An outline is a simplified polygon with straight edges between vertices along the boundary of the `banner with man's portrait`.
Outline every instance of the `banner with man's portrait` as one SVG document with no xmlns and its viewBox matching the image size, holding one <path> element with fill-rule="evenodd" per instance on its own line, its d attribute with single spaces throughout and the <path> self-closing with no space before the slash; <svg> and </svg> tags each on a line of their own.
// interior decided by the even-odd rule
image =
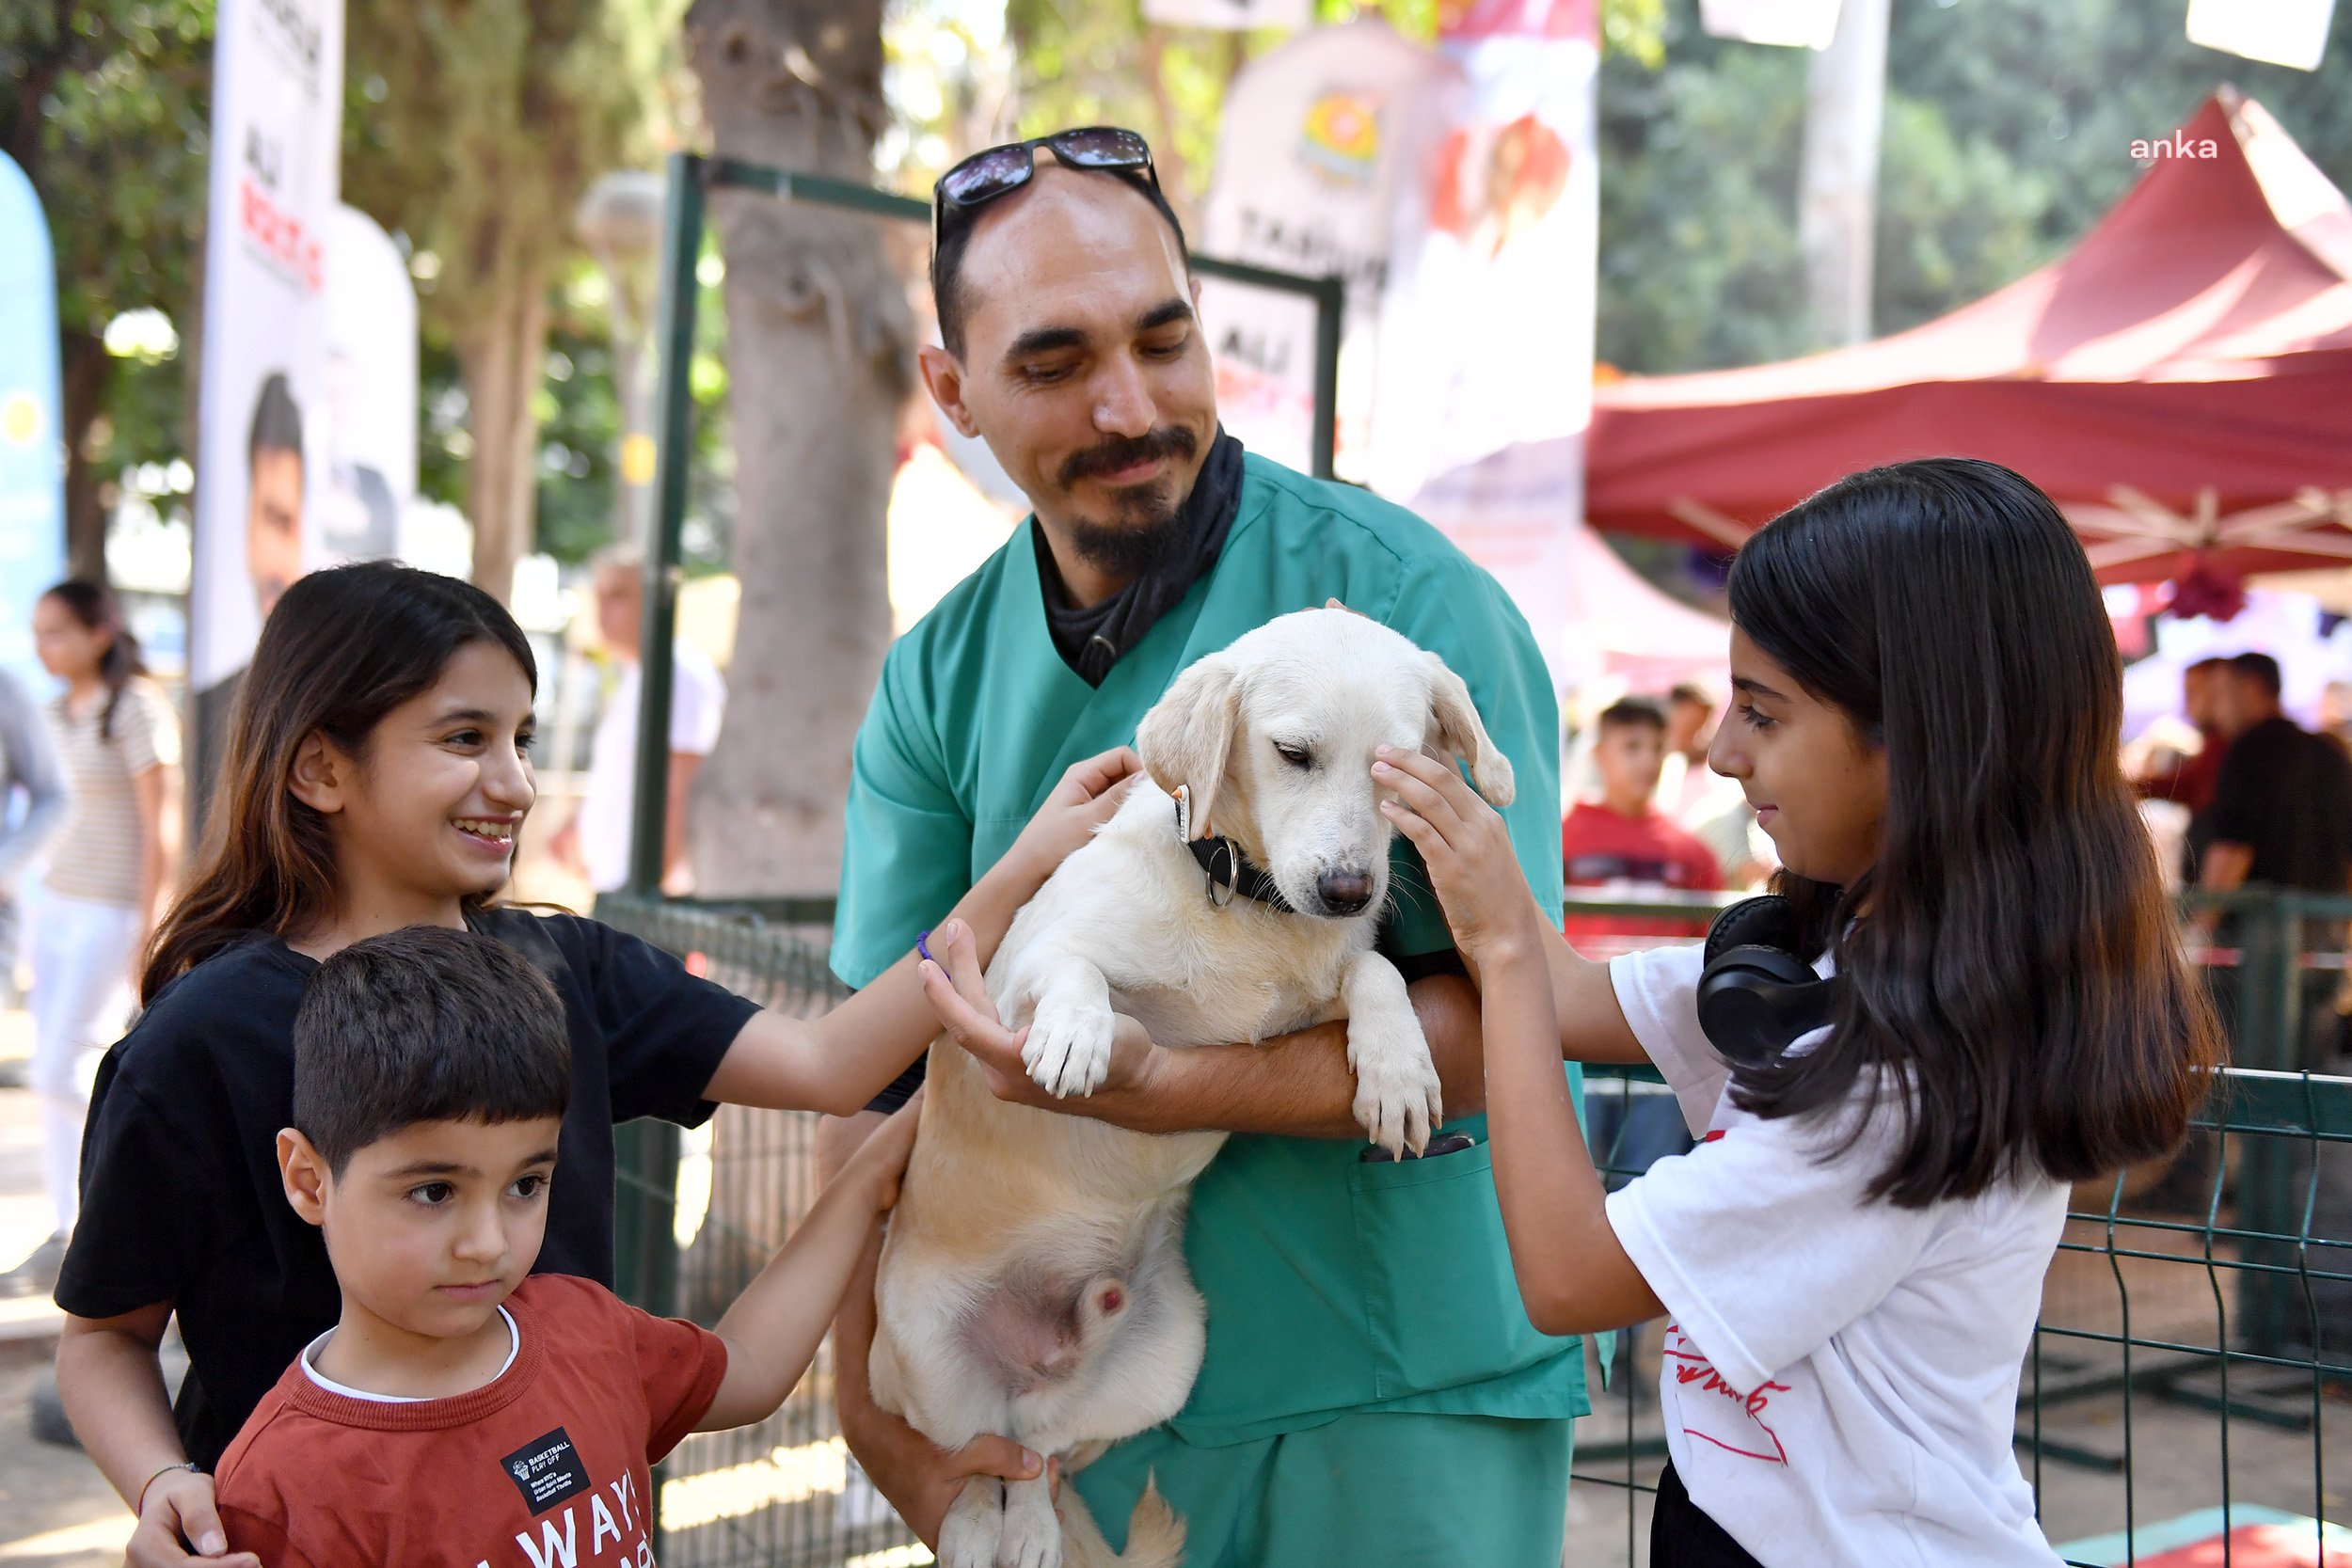
<svg viewBox="0 0 2352 1568">
<path fill-rule="evenodd" d="M 230 710 L 263 617 L 305 564 L 304 522 L 325 481 L 310 428 L 326 394 L 327 359 L 326 248 L 338 191 L 343 23 L 342 0 L 220 0 L 216 21 L 193 570 L 191 583 L 189 673 L 199 757 L 194 778 L 199 794 L 216 770 Z"/>
</svg>

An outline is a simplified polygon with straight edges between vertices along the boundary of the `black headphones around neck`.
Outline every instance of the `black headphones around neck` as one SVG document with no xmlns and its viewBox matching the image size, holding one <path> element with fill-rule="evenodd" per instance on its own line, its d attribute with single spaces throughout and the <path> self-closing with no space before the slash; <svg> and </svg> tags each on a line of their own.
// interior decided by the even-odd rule
<svg viewBox="0 0 2352 1568">
<path fill-rule="evenodd" d="M 1794 951 L 1793 923 L 1786 898 L 1773 894 L 1751 898 L 1724 910 L 1710 925 L 1704 950 L 1705 966 L 1695 995 L 1700 1029 L 1720 1055 L 1735 1065 L 1759 1065 L 1775 1057 L 1800 1037 L 1829 1024 L 1837 981 L 1820 976 Z"/>
</svg>

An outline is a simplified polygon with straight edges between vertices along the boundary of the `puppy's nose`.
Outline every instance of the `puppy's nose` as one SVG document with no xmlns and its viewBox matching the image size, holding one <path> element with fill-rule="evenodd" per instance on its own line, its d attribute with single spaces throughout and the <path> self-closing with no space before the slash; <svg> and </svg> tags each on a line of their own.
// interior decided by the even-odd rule
<svg viewBox="0 0 2352 1568">
<path fill-rule="evenodd" d="M 1318 878 L 1317 894 L 1329 913 L 1342 916 L 1357 914 L 1369 904 L 1372 894 L 1372 879 L 1367 871 L 1343 869 L 1323 872 Z"/>
</svg>

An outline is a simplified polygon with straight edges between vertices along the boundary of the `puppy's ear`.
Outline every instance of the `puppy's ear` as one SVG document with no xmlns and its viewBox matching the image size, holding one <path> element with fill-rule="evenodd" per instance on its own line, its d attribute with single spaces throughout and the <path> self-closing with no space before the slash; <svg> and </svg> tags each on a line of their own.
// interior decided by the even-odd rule
<svg viewBox="0 0 2352 1568">
<path fill-rule="evenodd" d="M 1473 784 L 1489 803 L 1499 808 L 1509 805 L 1515 798 L 1514 771 L 1509 761 L 1497 748 L 1486 729 L 1463 680 L 1434 653 L 1425 653 L 1432 687 L 1431 737 L 1436 748 L 1469 765 Z"/>
<path fill-rule="evenodd" d="M 1174 795 L 1180 786 L 1188 789 L 1193 836 L 1206 836 L 1224 780 L 1232 740 L 1239 726 L 1240 682 L 1232 662 L 1214 654 L 1184 669 L 1138 725 L 1136 746 L 1149 774 L 1161 788 Z"/>
</svg>

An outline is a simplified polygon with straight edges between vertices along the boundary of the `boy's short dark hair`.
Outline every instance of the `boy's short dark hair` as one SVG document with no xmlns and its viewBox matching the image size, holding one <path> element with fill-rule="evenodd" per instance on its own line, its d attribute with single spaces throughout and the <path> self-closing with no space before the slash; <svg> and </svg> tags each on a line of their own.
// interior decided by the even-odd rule
<svg viewBox="0 0 2352 1568">
<path fill-rule="evenodd" d="M 1626 726 L 1648 726 L 1662 733 L 1667 727 L 1667 718 L 1663 707 L 1655 700 L 1644 697 L 1625 697 L 1612 704 L 1598 715 L 1597 725 L 1600 731 Z"/>
<path fill-rule="evenodd" d="M 2281 671 L 2278 661 L 2268 654 L 2249 652 L 2237 656 L 2230 661 L 2237 675 L 2254 683 L 2270 697 L 2277 698 L 2281 692 Z"/>
<path fill-rule="evenodd" d="M 1715 705 L 1713 697 L 1708 689 L 1696 683 L 1683 682 L 1674 686 L 1669 692 L 1668 701 L 1670 705 L 1697 705 L 1705 706 L 1711 711 Z"/>
<path fill-rule="evenodd" d="M 503 943 L 468 930 L 419 926 L 361 941 L 329 957 L 310 980 L 294 1024 L 294 1123 L 340 1178 L 355 1152 L 411 1125 L 445 1120 L 506 1122 L 564 1116 L 571 1094 L 571 1060 L 564 1008 L 548 976 Z"/>
</svg>

